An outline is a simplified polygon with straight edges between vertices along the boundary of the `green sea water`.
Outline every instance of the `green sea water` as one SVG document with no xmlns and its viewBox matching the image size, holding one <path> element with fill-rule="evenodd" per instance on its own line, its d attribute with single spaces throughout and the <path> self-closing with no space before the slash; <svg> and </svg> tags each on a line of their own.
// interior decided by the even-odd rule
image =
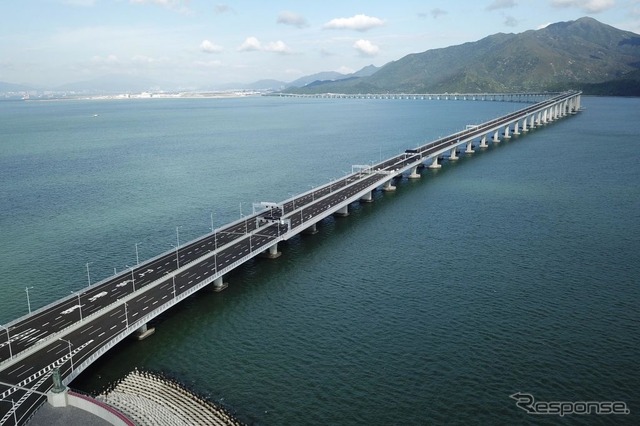
<svg viewBox="0 0 640 426">
<path fill-rule="evenodd" d="M 362 425 L 555 423 L 559 417 L 532 416 L 519 409 L 509 395 L 526 391 L 542 401 L 626 401 L 632 415 L 567 417 L 564 422 L 637 424 L 640 350 L 640 208 L 639 99 L 582 97 L 585 111 L 452 162 L 444 161 L 442 170 L 424 170 L 419 181 L 402 181 L 394 193 L 376 193 L 372 204 L 352 205 L 350 217 L 323 220 L 316 235 L 298 236 L 281 245 L 280 259 L 251 261 L 227 277 L 230 287 L 221 293 L 202 291 L 156 320 L 156 334 L 146 341 L 121 343 L 71 385 L 94 393 L 135 367 L 163 371 L 235 411 L 246 423 L 270 425 L 327 424 Z M 141 260 L 171 249 L 179 225 L 181 242 L 192 239 L 220 225 L 250 211 L 252 201 L 279 201 L 346 174 L 353 164 L 365 164 L 525 106 L 503 102 L 247 98 L 228 99 L 26 102 L 0 102 L 0 324 L 27 313 L 26 286 L 34 309 L 87 285 L 87 262 L 94 283 L 134 263 L 136 242 Z"/>
</svg>

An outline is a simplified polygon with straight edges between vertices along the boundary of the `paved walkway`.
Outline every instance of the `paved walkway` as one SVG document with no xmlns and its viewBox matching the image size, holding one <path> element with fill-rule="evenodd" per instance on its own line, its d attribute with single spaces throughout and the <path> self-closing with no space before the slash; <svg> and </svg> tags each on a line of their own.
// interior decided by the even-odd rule
<svg viewBox="0 0 640 426">
<path fill-rule="evenodd" d="M 76 425 L 91 426 L 110 426 L 110 423 L 92 414 L 78 408 L 71 406 L 56 408 L 46 403 L 39 408 L 34 416 L 27 425 L 32 426 L 72 426 Z"/>
</svg>

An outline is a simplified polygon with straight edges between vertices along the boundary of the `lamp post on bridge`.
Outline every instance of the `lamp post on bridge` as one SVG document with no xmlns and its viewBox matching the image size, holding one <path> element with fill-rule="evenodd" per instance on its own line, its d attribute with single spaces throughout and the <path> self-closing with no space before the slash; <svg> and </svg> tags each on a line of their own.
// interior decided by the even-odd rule
<svg viewBox="0 0 640 426">
<path fill-rule="evenodd" d="M 29 294 L 29 289 L 33 289 L 34 288 L 33 286 L 29 287 L 28 286 L 26 287 L 25 288 L 27 300 L 28 308 L 29 315 L 31 312 L 31 308 Z"/>
<path fill-rule="evenodd" d="M 77 295 L 78 301 L 78 305 L 80 317 L 80 322 L 84 321 L 83 320 L 82 311 L 82 307 L 80 297 L 80 291 L 76 292 L 72 291 L 69 293 Z"/>
<path fill-rule="evenodd" d="M 172 278 L 173 280 L 173 292 L 174 298 L 175 300 L 177 296 L 176 292 L 175 277 L 175 273 Z"/>
<path fill-rule="evenodd" d="M 71 350 L 72 343 L 68 340 L 60 338 L 57 339 L 59 340 L 68 343 L 70 360 L 71 366 L 71 371 L 75 370 L 74 369 L 74 367 L 72 355 L 72 348 Z"/>
<path fill-rule="evenodd" d="M 140 242 L 136 242 L 135 244 L 136 260 L 136 264 L 139 265 L 139 259 L 138 248 L 138 244 L 140 244 Z"/>
<path fill-rule="evenodd" d="M 17 411 L 16 407 L 15 402 L 13 399 L 11 400 L 0 399 L 0 401 L 9 402 L 12 404 L 12 409 L 13 413 L 14 423 L 16 425 L 18 425 L 17 415 L 16 411 Z"/>
<path fill-rule="evenodd" d="M 92 263 L 88 262 L 86 263 L 87 277 L 88 281 L 88 285 L 91 286 L 91 281 L 90 276 L 89 265 Z"/>
<path fill-rule="evenodd" d="M 179 269 L 179 263 L 178 250 L 178 246 L 174 246 L 173 244 L 170 244 L 171 247 L 175 248 L 176 254 L 176 265 L 177 265 L 176 269 Z"/>
<path fill-rule="evenodd" d="M 130 269 L 131 273 L 132 281 L 133 292 L 135 292 L 136 291 L 135 284 L 134 268 L 130 266 L 126 265 L 125 266 Z"/>
<path fill-rule="evenodd" d="M 13 358 L 11 345 L 11 341 L 9 332 L 9 328 L 1 325 L 0 326 L 6 330 L 8 346 L 9 348 L 10 360 Z"/>
</svg>

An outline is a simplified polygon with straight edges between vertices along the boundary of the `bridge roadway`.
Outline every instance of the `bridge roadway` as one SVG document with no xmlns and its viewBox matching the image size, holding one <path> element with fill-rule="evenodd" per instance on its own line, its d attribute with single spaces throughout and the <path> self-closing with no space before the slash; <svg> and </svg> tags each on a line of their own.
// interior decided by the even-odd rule
<svg viewBox="0 0 640 426">
<path fill-rule="evenodd" d="M 22 425 L 44 400 L 44 396 L 21 388 L 31 389 L 37 392 L 47 392 L 52 386 L 51 373 L 57 366 L 67 384 L 96 359 L 120 341 L 143 326 L 150 320 L 206 285 L 222 282 L 222 276 L 251 258 L 277 248 L 277 243 L 298 234 L 331 214 L 345 212 L 349 204 L 370 195 L 372 191 L 422 164 L 427 160 L 437 161 L 437 156 L 462 144 L 514 123 L 545 111 L 554 111 L 556 118 L 575 112 L 579 103 L 566 104 L 567 100 L 579 97 L 579 92 L 567 92 L 512 113 L 412 149 L 376 164 L 364 166 L 358 171 L 289 199 L 219 228 L 204 236 L 158 256 L 42 308 L 0 328 L 0 425 L 13 424 L 14 415 Z M 560 112 L 556 105 L 563 105 Z"/>
</svg>

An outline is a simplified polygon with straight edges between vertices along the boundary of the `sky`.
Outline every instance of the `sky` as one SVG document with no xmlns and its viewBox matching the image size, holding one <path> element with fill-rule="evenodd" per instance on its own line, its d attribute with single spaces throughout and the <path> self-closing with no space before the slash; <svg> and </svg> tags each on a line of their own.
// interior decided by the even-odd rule
<svg viewBox="0 0 640 426">
<path fill-rule="evenodd" d="M 0 4 L 0 81 L 49 88 L 64 84 L 117 74 L 142 77 L 186 88 L 232 83 L 248 83 L 263 79 L 274 79 L 289 82 L 303 76 L 323 71 L 353 72 L 371 64 L 380 66 L 409 54 L 474 41 L 495 33 L 517 33 L 541 28 L 549 23 L 574 20 L 587 15 L 620 29 L 640 33 L 640 0 L 297 0 L 2 0 Z"/>
</svg>

